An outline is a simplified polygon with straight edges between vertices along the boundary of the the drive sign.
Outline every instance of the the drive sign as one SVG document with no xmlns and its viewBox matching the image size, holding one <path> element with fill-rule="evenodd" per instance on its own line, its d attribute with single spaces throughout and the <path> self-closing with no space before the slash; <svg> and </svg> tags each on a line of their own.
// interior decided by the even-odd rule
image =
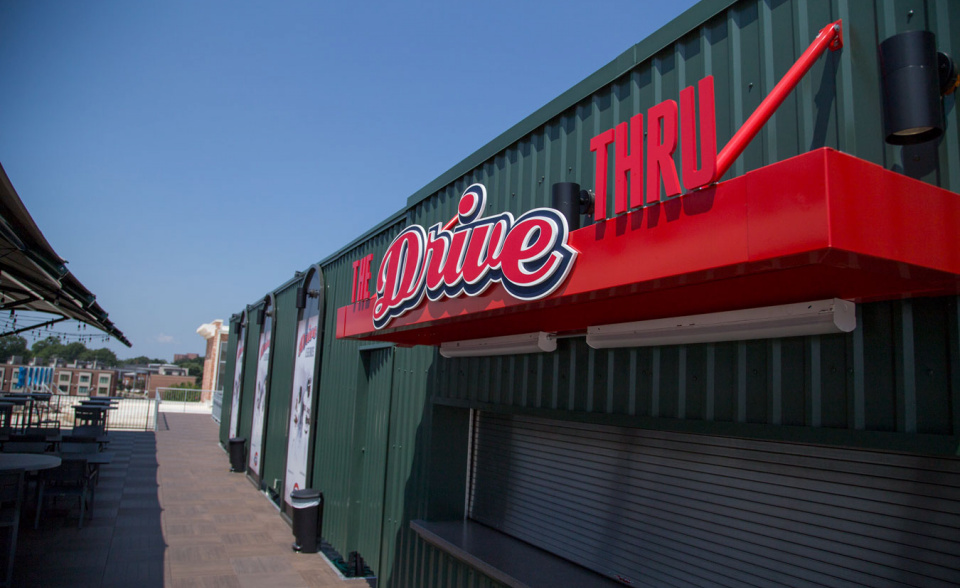
<svg viewBox="0 0 960 588">
<path fill-rule="evenodd" d="M 382 260 L 377 276 L 377 294 L 373 306 L 373 322 L 376 329 L 383 329 L 394 319 L 419 306 L 425 296 L 431 301 L 462 296 L 479 296 L 494 282 L 499 282 L 510 295 L 518 299 L 530 301 L 544 298 L 556 290 L 569 274 L 578 253 L 567 244 L 569 229 L 565 218 L 555 210 L 547 208 L 532 209 L 515 219 L 509 211 L 489 217 L 480 217 L 486 206 L 486 188 L 481 184 L 472 184 L 462 195 L 458 206 L 457 225 L 451 230 L 438 223 L 427 230 L 417 224 L 408 227 L 392 242 Z"/>
</svg>

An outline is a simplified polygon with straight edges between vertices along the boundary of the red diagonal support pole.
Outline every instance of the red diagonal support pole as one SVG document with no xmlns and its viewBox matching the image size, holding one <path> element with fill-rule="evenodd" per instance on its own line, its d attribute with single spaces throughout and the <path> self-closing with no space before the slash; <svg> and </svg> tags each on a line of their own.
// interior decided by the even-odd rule
<svg viewBox="0 0 960 588">
<path fill-rule="evenodd" d="M 717 169 L 714 181 L 718 181 L 729 169 L 768 120 L 818 59 L 828 48 L 833 51 L 843 46 L 841 20 L 825 26 L 806 50 L 724 147 L 717 156 Z"/>
</svg>

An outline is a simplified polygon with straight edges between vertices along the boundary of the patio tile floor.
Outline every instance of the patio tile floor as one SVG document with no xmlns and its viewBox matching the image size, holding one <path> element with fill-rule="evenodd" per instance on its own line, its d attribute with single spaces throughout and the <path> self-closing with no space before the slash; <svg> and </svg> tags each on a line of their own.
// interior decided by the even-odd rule
<svg viewBox="0 0 960 588">
<path fill-rule="evenodd" d="M 64 499 L 54 508 L 45 508 L 39 530 L 33 530 L 34 505 L 26 506 L 21 524 L 14 574 L 14 586 L 55 588 L 66 587 L 202 588 L 367 587 L 365 580 L 341 580 L 320 554 L 298 554 L 291 551 L 292 533 L 271 502 L 252 486 L 243 474 L 229 473 L 228 458 L 217 442 L 218 427 L 208 415 L 161 413 L 157 433 L 111 431 L 113 462 L 102 468 L 92 517 L 81 529 L 77 528 L 79 511 L 74 500 Z"/>
</svg>

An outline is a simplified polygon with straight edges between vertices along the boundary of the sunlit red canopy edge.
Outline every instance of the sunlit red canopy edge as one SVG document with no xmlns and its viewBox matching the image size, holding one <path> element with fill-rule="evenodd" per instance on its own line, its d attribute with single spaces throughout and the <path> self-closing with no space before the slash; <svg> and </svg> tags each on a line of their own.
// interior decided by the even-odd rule
<svg viewBox="0 0 960 588">
<path fill-rule="evenodd" d="M 464 297 L 423 304 L 378 331 L 373 329 L 371 300 L 338 309 L 337 337 L 392 342 L 403 345 L 437 345 L 442 342 L 542 331 L 565 333 L 583 332 L 588 326 L 749 308 L 837 297 L 858 302 L 960 293 L 960 196 L 828 148 L 822 148 L 751 172 L 713 186 L 574 231 L 569 242 L 580 254 L 566 283 L 546 299 L 530 303 L 510 298 L 498 284 L 477 298 Z"/>
</svg>

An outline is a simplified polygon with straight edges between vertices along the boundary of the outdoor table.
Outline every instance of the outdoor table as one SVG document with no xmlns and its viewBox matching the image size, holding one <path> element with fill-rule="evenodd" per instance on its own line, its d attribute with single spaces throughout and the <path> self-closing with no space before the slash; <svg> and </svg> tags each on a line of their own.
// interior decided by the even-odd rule
<svg viewBox="0 0 960 588">
<path fill-rule="evenodd" d="M 114 456 L 113 452 L 96 452 L 98 453 L 80 454 L 82 458 L 86 459 L 88 464 L 99 466 L 100 465 L 107 465 L 111 463 Z"/>
<path fill-rule="evenodd" d="M 19 469 L 31 472 L 58 467 L 61 463 L 61 458 L 57 456 L 46 454 L 16 453 L 0 453 L 0 471 Z"/>
<path fill-rule="evenodd" d="M 95 436 L 75 435 L 69 433 L 61 436 L 61 442 L 94 442 L 102 445 L 110 442 L 111 440 L 110 436 L 105 434 Z"/>
<path fill-rule="evenodd" d="M 84 408 L 88 408 L 101 411 L 102 412 L 116 410 L 119 408 L 116 406 L 108 405 L 104 403 L 82 401 L 80 405 Z M 103 428 L 105 432 L 107 429 L 107 414 L 103 414 Z"/>
<path fill-rule="evenodd" d="M 107 427 L 106 419 L 108 410 L 112 410 L 115 408 L 95 404 L 93 405 L 78 405 L 74 407 L 75 414 L 74 418 L 75 426 L 78 421 L 82 421 L 82 425 L 95 425 L 101 432 L 105 432 Z M 78 419 L 79 413 L 86 413 L 86 415 L 92 417 L 92 413 L 99 413 L 94 422 L 87 419 Z"/>
<path fill-rule="evenodd" d="M 41 403 L 48 403 L 53 395 L 45 393 L 13 393 L 0 398 L 3 402 L 10 402 L 22 406 L 26 406 L 26 419 L 20 423 L 21 429 L 25 429 L 29 427 L 33 424 L 33 414 L 36 413 L 38 423 L 42 422 Z"/>
<path fill-rule="evenodd" d="M 36 428 L 27 431 L 15 433 L 11 433 L 7 438 L 11 441 L 22 441 L 41 440 L 51 442 L 59 442 L 61 439 L 61 433 L 60 429 L 48 428 Z"/>
<path fill-rule="evenodd" d="M 114 455 L 112 452 L 98 452 L 96 453 L 70 454 L 61 454 L 62 456 L 71 457 L 77 459 L 84 459 L 88 466 L 89 470 L 94 476 L 95 480 L 95 484 L 99 484 L 99 469 L 101 465 L 107 465 L 111 463 Z"/>
<path fill-rule="evenodd" d="M 1 401 L 16 406 L 23 407 L 27 405 L 30 399 L 25 397 L 14 395 L 4 395 L 0 400 Z M 11 414 L 11 428 L 24 428 L 24 419 L 21 411 L 20 416 L 20 422 L 14 427 Z"/>
</svg>

